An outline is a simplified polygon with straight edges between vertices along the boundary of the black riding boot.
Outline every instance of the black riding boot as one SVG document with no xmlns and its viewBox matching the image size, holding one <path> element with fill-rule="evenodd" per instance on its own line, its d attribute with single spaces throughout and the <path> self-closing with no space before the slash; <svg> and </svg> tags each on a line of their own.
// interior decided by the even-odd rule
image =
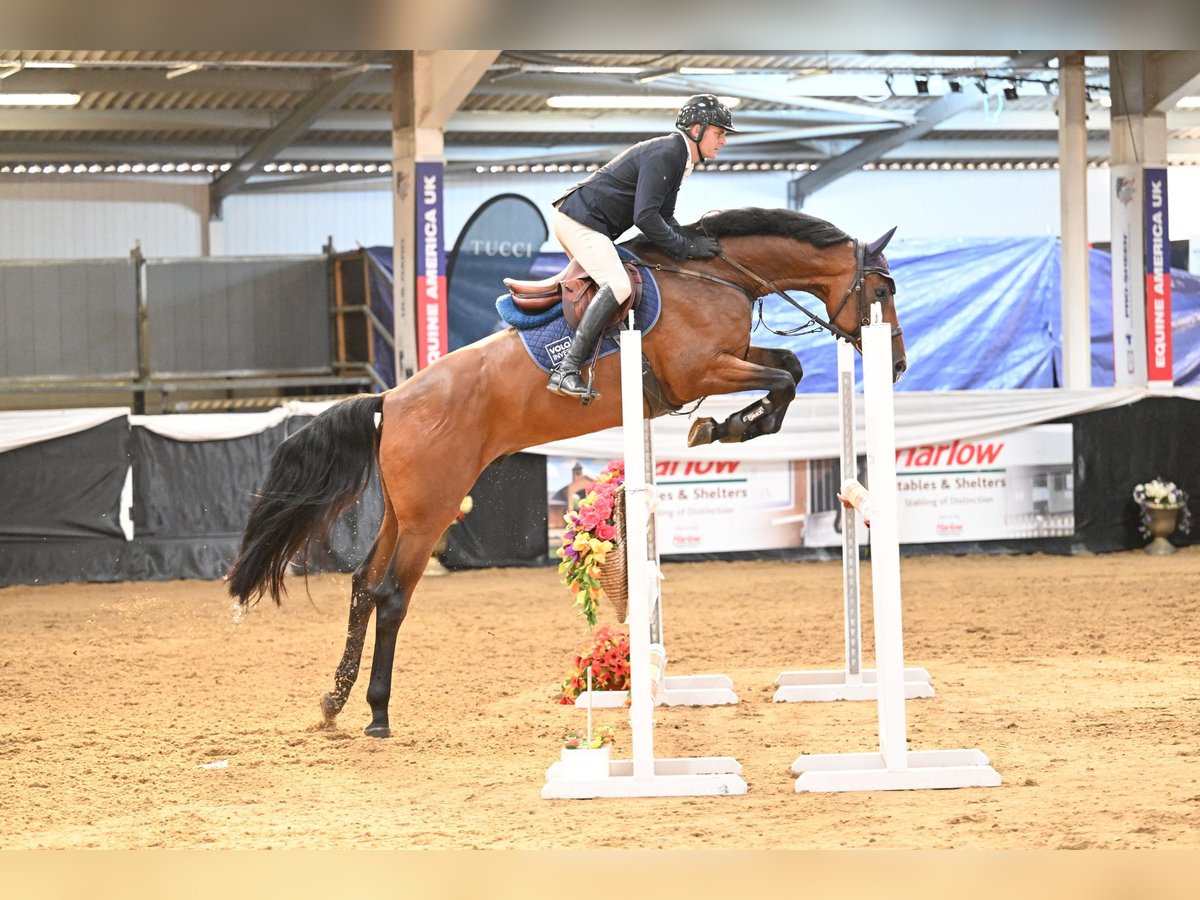
<svg viewBox="0 0 1200 900">
<path fill-rule="evenodd" d="M 547 389 L 552 392 L 565 396 L 579 397 L 585 405 L 601 395 L 597 392 L 591 392 L 581 378 L 581 367 L 591 354 L 593 346 L 605 327 L 620 305 L 611 287 L 603 284 L 584 313 L 566 355 L 550 373 Z"/>
</svg>

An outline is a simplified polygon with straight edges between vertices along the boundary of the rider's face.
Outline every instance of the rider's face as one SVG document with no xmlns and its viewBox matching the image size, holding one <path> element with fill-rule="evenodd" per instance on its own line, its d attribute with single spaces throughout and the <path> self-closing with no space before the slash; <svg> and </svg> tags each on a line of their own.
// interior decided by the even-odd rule
<svg viewBox="0 0 1200 900">
<path fill-rule="evenodd" d="M 726 143 L 726 129 L 716 125 L 708 125 L 701 138 L 698 147 L 701 158 L 705 160 L 715 159 L 719 151 Z"/>
</svg>

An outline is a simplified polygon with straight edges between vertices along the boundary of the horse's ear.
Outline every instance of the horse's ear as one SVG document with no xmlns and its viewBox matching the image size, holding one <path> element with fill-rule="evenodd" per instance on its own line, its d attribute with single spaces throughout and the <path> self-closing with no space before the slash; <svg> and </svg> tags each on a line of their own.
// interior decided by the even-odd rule
<svg viewBox="0 0 1200 900">
<path fill-rule="evenodd" d="M 868 245 L 865 252 L 866 257 L 871 257 L 880 253 L 887 245 L 897 229 L 898 226 L 894 226 L 882 236 Z"/>
</svg>

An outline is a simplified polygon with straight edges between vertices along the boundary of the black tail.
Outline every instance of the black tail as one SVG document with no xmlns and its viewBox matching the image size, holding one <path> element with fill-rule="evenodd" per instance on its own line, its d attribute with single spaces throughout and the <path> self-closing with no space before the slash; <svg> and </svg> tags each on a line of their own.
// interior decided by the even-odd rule
<svg viewBox="0 0 1200 900">
<path fill-rule="evenodd" d="M 337 403 L 276 447 L 269 472 L 248 519 L 239 553 L 227 578 L 229 593 L 245 605 L 268 592 L 278 605 L 284 591 L 282 581 L 290 561 L 313 533 L 324 533 L 336 517 L 358 498 L 367 485 L 374 466 L 377 440 L 374 415 L 382 411 L 383 397 L 369 394 Z"/>
</svg>

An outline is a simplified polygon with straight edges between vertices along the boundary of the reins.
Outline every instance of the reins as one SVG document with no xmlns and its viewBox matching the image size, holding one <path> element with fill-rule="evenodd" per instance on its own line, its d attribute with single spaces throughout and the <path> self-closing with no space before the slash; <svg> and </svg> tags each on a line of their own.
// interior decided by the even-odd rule
<svg viewBox="0 0 1200 900">
<path fill-rule="evenodd" d="M 774 284 L 735 260 L 721 253 L 716 257 L 751 279 L 765 291 L 762 295 L 756 294 L 742 285 L 704 272 L 637 259 L 637 263 L 657 271 L 671 272 L 708 281 L 738 290 L 748 298 L 752 306 L 757 302 L 759 319 L 772 334 L 788 336 L 802 333 L 815 325 L 830 332 L 834 337 L 844 339 L 861 351 L 861 330 L 863 325 L 869 324 L 868 303 L 864 295 L 866 274 L 879 274 L 890 279 L 891 274 L 880 266 L 866 266 L 864 246 L 856 238 L 854 242 L 856 269 L 855 278 L 826 322 Z M 784 331 L 776 331 L 765 323 L 762 314 L 762 299 L 769 294 L 779 296 L 805 315 L 809 321 L 795 329 Z M 858 326 L 853 333 L 845 331 L 834 323 L 851 296 L 855 295 Z M 899 325 L 893 332 L 893 338 L 903 332 Z"/>
</svg>

